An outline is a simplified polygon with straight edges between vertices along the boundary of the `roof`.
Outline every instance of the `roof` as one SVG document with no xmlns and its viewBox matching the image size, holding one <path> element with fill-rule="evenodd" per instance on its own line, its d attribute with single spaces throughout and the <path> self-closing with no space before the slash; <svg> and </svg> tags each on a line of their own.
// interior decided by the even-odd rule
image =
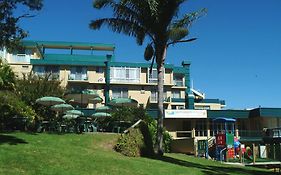
<svg viewBox="0 0 281 175">
<path fill-rule="evenodd" d="M 281 108 L 268 108 L 258 107 L 260 108 L 256 108 L 252 110 L 251 111 L 251 117 L 259 117 L 257 116 L 264 117 L 273 117 L 277 118 L 275 117 L 281 118 Z"/>
<path fill-rule="evenodd" d="M 95 50 L 110 51 L 114 51 L 115 49 L 115 45 L 113 44 L 94 43 L 84 42 L 73 42 L 55 41 L 43 41 L 29 40 L 25 40 L 23 41 L 22 42 L 23 46 L 30 47 L 34 47 L 41 46 L 46 48 L 61 49 L 70 49 L 70 48 L 82 50 Z"/>
<path fill-rule="evenodd" d="M 31 64 L 36 65 L 72 65 L 91 66 L 105 66 L 105 63 L 104 63 L 108 58 L 108 56 L 87 55 L 78 55 L 60 54 L 45 54 L 44 57 L 44 59 L 32 59 L 30 60 Z M 112 59 L 114 59 L 114 56 L 112 56 Z"/>
<path fill-rule="evenodd" d="M 192 88 L 191 87 L 191 91 L 196 95 L 199 96 L 204 99 L 205 98 L 205 94 L 198 91 Z"/>
<path fill-rule="evenodd" d="M 250 111 L 248 110 L 207 110 L 207 114 L 208 118 L 217 118 L 221 117 L 228 118 L 249 118 L 250 114 Z"/>
</svg>

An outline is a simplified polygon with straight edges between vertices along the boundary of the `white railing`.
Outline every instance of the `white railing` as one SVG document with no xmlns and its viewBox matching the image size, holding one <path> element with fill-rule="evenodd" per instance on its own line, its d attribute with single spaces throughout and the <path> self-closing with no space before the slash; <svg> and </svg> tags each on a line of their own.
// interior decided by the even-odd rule
<svg viewBox="0 0 281 175">
<path fill-rule="evenodd" d="M 69 74 L 68 80 L 88 80 L 88 78 L 87 74 Z"/>
<path fill-rule="evenodd" d="M 110 82 L 125 83 L 140 83 L 140 78 L 124 78 L 126 77 L 120 78 L 115 78 L 117 77 L 113 78 L 110 78 Z"/>
<path fill-rule="evenodd" d="M 15 55 L 11 55 L 10 58 L 10 63 L 30 63 L 30 59 L 34 58 L 33 57 L 29 55 L 23 54 L 19 54 Z"/>
</svg>

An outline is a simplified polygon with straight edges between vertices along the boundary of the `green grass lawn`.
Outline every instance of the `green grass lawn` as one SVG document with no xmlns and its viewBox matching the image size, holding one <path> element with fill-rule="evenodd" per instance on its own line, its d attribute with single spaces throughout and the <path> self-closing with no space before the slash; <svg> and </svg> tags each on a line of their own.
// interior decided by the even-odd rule
<svg viewBox="0 0 281 175">
<path fill-rule="evenodd" d="M 16 132 L 14 133 L 4 133 L 0 134 L 0 174 L 7 175 L 31 174 L 74 175 L 94 174 L 125 175 L 147 174 L 152 175 L 178 175 L 182 174 L 193 175 L 236 175 L 240 174 L 251 175 L 268 175 L 273 173 L 262 169 L 249 168 L 245 167 L 224 165 L 217 162 L 180 154 L 166 154 L 162 159 L 142 158 L 133 158 L 124 156 L 114 151 L 112 148 L 117 138 L 117 135 L 100 133 L 79 135 L 73 134 L 58 135 L 54 134 L 32 134 Z"/>
</svg>

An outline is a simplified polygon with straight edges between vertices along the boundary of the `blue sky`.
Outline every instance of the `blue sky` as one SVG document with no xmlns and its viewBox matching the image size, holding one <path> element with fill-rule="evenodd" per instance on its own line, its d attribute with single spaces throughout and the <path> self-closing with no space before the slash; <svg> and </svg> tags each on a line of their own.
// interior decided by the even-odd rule
<svg viewBox="0 0 281 175">
<path fill-rule="evenodd" d="M 238 109 L 251 108 L 260 106 L 265 107 L 281 107 L 281 0 L 276 0 L 190 0 L 181 7 L 181 13 L 190 12 L 204 7 L 208 9 L 207 15 L 195 22 L 190 30 L 190 37 L 196 37 L 199 39 L 193 43 L 181 44 L 169 48 L 167 56 L 166 62 L 180 66 L 183 60 L 188 60 L 192 62 L 191 69 L 191 77 L 194 83 L 194 88 L 206 93 L 207 98 L 218 98 L 226 100 L 227 108 L 234 109 Z M 92 0 L 62 0 L 58 1 L 52 0 L 45 0 L 43 8 L 36 17 L 27 19 L 21 22 L 21 26 L 30 32 L 27 39 L 38 40 L 61 41 L 74 41 L 104 43 L 112 43 L 116 45 L 116 57 L 118 61 L 140 62 L 144 62 L 143 55 L 144 46 L 137 46 L 135 39 L 119 34 L 113 33 L 105 28 L 99 31 L 94 31 L 88 28 L 91 19 L 107 16 L 111 13 L 107 10 L 103 11 L 98 11 L 92 8 Z M 19 8 L 19 12 L 24 11 Z"/>
</svg>

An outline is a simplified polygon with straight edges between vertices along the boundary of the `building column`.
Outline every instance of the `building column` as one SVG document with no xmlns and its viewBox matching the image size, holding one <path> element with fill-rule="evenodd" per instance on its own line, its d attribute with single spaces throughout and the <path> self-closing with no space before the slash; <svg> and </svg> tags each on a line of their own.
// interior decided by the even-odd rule
<svg viewBox="0 0 281 175">
<path fill-rule="evenodd" d="M 192 64 L 188 61 L 183 61 L 182 64 L 183 67 L 186 68 L 185 73 L 185 88 L 186 86 L 185 93 L 185 108 L 188 109 L 194 109 L 194 96 L 192 92 L 191 93 L 190 82 L 190 64 Z"/>
<path fill-rule="evenodd" d="M 105 105 L 109 105 L 108 104 L 110 100 L 109 94 L 110 86 L 110 61 L 106 60 L 108 61 L 103 62 L 105 63 L 105 69 L 106 67 L 105 74 L 105 86 L 104 93 L 105 101 Z"/>
</svg>

